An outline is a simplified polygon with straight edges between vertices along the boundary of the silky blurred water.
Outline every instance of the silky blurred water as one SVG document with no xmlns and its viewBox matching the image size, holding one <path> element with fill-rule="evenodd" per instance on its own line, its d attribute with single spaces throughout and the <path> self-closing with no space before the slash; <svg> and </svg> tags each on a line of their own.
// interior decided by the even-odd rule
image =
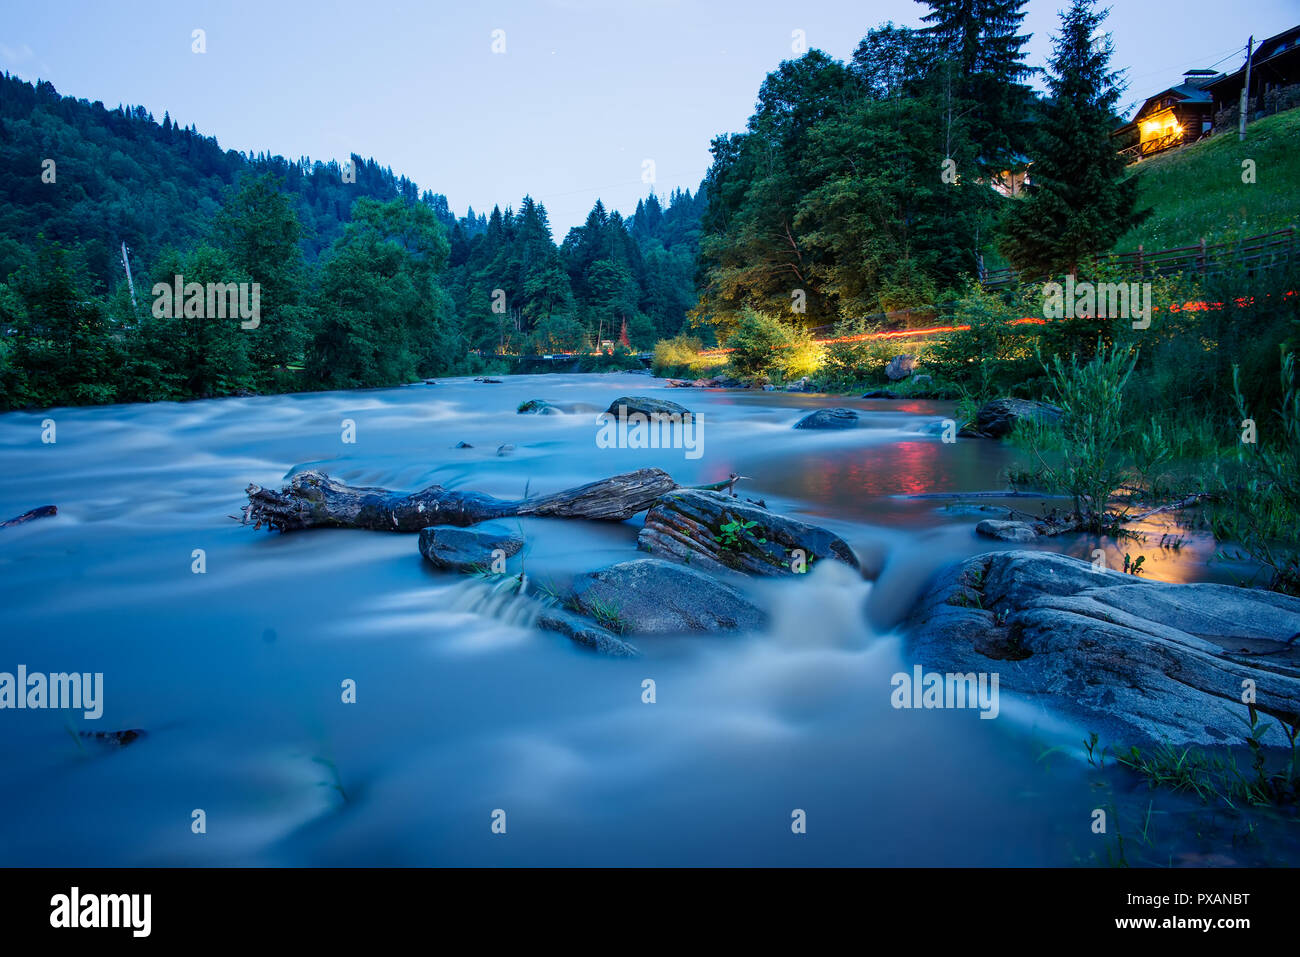
<svg viewBox="0 0 1300 957">
<path fill-rule="evenodd" d="M 0 417 L 0 520 L 51 503 L 60 515 L 0 531 L 0 670 L 103 672 L 105 712 L 97 722 L 68 711 L 0 710 L 0 863 L 37 865 L 258 864 L 781 864 L 992 865 L 1104 863 L 1113 841 L 1089 830 L 1098 798 L 1146 807 L 1134 781 L 1099 778 L 1076 754 L 1083 732 L 1004 692 L 998 720 L 980 720 L 976 711 L 893 710 L 890 677 L 915 665 L 892 630 L 938 565 L 996 547 L 972 534 L 978 514 L 906 494 L 1002 488 L 1014 450 L 984 440 L 945 445 L 925 429 L 952 413 L 952 405 L 753 392 L 671 390 L 644 375 L 510 377 L 498 386 L 458 379 L 400 389 L 12 413 Z M 494 598 L 484 582 L 436 572 L 419 556 L 415 536 L 341 530 L 272 535 L 235 522 L 249 482 L 276 487 L 294 468 L 317 467 L 346 482 L 413 490 L 435 483 L 508 497 L 555 491 L 648 464 L 666 469 L 683 485 L 745 474 L 740 493 L 842 534 L 877 581 L 828 562 L 803 579 L 744 583 L 773 619 L 763 634 L 637 638 L 640 660 L 603 659 L 530 626 L 527 608 Z M 529 545 L 509 568 L 558 589 L 575 573 L 634 557 L 639 519 L 618 525 L 537 519 L 517 523 Z M 656 395 L 688 404 L 703 421 L 704 452 L 597 448 L 595 411 L 622 394 Z M 1146 550 L 1148 575 L 1171 581 L 1226 575 L 1205 563 L 1210 543 L 1195 537 L 1180 552 Z M 809 408 L 848 404 L 863 413 L 859 428 L 839 433 L 791 429 Z M 141 729 L 147 734 L 125 748 L 80 739 L 76 732 Z M 564 416 L 516 415 L 518 403 L 536 397 L 564 405 Z M 1096 543 L 1078 539 L 1053 545 L 1087 557 Z M 356 681 L 356 704 L 341 701 L 344 680 Z M 192 833 L 193 810 L 204 810 L 207 833 Z M 806 812 L 806 834 L 791 832 L 795 809 Z M 205 550 L 206 573 L 192 573 L 194 549 Z M 656 682 L 656 703 L 642 703 L 645 678 Z M 43 421 L 54 420 L 57 442 L 42 443 Z M 343 443 L 344 419 L 355 422 L 356 444 Z M 495 810 L 505 811 L 506 834 L 491 830 Z"/>
</svg>

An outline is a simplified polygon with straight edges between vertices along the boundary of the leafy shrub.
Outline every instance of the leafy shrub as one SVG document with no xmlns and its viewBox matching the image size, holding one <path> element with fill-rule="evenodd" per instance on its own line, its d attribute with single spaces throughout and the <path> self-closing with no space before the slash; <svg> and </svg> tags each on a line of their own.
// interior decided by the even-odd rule
<svg viewBox="0 0 1300 957">
<path fill-rule="evenodd" d="M 1100 533 L 1112 523 L 1106 509 L 1124 479 L 1119 453 L 1127 431 L 1123 415 L 1124 388 L 1136 362 L 1136 353 L 1118 347 L 1107 350 L 1099 343 L 1092 359 L 1082 365 L 1074 355 L 1068 364 L 1056 355 L 1051 363 L 1043 362 L 1053 399 L 1063 412 L 1057 429 L 1061 451 L 1059 459 L 1050 463 L 1038 455 L 1046 480 L 1072 497 L 1074 514 L 1087 529 Z M 1030 442 L 1039 452 L 1042 446 L 1030 435 Z"/>
<path fill-rule="evenodd" d="M 670 339 L 663 339 L 656 343 L 652 363 L 653 372 L 658 376 L 677 377 L 697 375 L 711 366 L 719 364 L 720 360 L 703 356 L 704 346 L 700 338 L 683 333 Z"/>
<path fill-rule="evenodd" d="M 774 317 L 758 312 L 747 306 L 742 309 L 736 329 L 726 344 L 732 350 L 728 363 L 733 373 L 742 378 L 796 378 L 813 373 L 820 363 L 821 349 L 807 333 L 786 324 Z"/>
<path fill-rule="evenodd" d="M 1280 375 L 1282 399 L 1274 420 L 1255 420 L 1259 443 L 1238 442 L 1237 467 L 1230 475 L 1220 477 L 1217 500 L 1207 516 L 1217 540 L 1232 542 L 1271 574 L 1270 589 L 1300 596 L 1300 387 L 1296 382 L 1294 354 L 1287 352 L 1282 358 Z M 1253 419 L 1241 390 L 1237 366 L 1233 370 L 1234 398 L 1240 420 Z"/>
<path fill-rule="evenodd" d="M 1035 391 L 1042 367 L 1036 360 L 1031 328 L 1013 324 L 1023 311 L 986 292 L 976 291 L 956 302 L 950 319 L 952 325 L 964 325 L 968 327 L 941 334 L 917 357 L 927 370 L 978 397 L 991 398 L 997 395 L 1030 395 Z"/>
<path fill-rule="evenodd" d="M 822 377 L 827 386 L 836 389 L 848 389 L 862 384 L 879 382 L 885 378 L 885 368 L 889 361 L 899 354 L 909 353 L 916 346 L 897 340 L 864 341 L 833 343 L 825 347 L 821 371 Z"/>
</svg>

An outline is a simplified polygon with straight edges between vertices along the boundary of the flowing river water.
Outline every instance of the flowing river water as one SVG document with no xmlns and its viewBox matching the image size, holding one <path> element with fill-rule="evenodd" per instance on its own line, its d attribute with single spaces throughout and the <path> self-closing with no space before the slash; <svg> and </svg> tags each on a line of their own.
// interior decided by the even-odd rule
<svg viewBox="0 0 1300 957">
<path fill-rule="evenodd" d="M 103 673 L 103 717 L 89 721 L 78 711 L 0 710 L 0 863 L 38 865 L 695 864 L 1063 865 L 1116 862 L 1121 836 L 1165 826 L 1155 864 L 1268 861 L 1269 849 L 1228 851 L 1240 822 L 1179 797 L 1154 793 L 1128 772 L 1090 767 L 1078 747 L 1086 731 L 1003 689 L 997 720 L 970 710 L 894 710 L 890 677 L 915 665 L 895 630 L 929 576 L 940 564 L 1002 546 L 974 536 L 974 509 L 907 495 L 1004 489 L 1006 468 L 1023 454 L 993 441 L 945 443 L 927 429 L 953 412 L 952 403 L 868 400 L 770 392 L 672 389 L 642 374 L 512 376 L 496 385 L 461 379 L 394 389 L 75 409 L 0 415 L 0 520 L 51 503 L 59 515 L 0 530 L 0 671 Z M 635 638 L 641 659 L 604 659 L 532 626 L 521 602 L 500 600 L 482 580 L 438 572 L 420 557 L 415 536 L 348 530 L 271 534 L 235 522 L 249 482 L 276 487 L 295 469 L 317 467 L 350 484 L 413 490 L 435 483 L 510 498 L 550 492 L 650 464 L 688 485 L 744 474 L 739 493 L 838 533 L 857 550 L 869 578 L 829 561 L 801 579 L 748 581 L 744 587 L 772 616 L 762 634 Z M 573 574 L 635 557 L 639 518 L 618 525 L 538 518 L 517 522 L 529 545 L 509 569 L 561 589 Z M 596 413 L 628 393 L 687 403 L 702 420 L 703 452 L 598 448 Z M 1181 550 L 1144 548 L 1148 576 L 1171 581 L 1232 579 L 1204 536 L 1188 531 Z M 860 410 L 859 428 L 831 433 L 791 429 L 808 410 L 837 404 Z M 565 415 L 517 415 L 518 404 L 539 397 L 562 406 Z M 124 748 L 79 733 L 129 729 L 146 732 Z M 1087 558 L 1099 544 L 1079 537 L 1051 546 Z M 1106 836 L 1090 829 L 1098 806 L 1117 815 Z M 655 680 L 655 703 L 643 702 L 644 679 Z M 356 703 L 342 701 L 345 680 L 355 681 Z M 796 810 L 805 812 L 806 834 L 791 829 Z"/>
</svg>

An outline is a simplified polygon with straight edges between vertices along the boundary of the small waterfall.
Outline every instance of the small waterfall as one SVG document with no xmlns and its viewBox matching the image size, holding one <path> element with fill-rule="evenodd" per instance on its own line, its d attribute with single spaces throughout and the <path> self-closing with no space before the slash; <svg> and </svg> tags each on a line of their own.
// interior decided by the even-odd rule
<svg viewBox="0 0 1300 957">
<path fill-rule="evenodd" d="M 527 581 L 525 577 L 523 593 L 520 588 L 520 579 L 515 576 L 503 576 L 496 579 L 475 578 L 461 583 L 451 589 L 450 610 L 475 614 L 520 627 L 531 627 L 541 610 L 540 599 L 527 594 Z"/>
</svg>

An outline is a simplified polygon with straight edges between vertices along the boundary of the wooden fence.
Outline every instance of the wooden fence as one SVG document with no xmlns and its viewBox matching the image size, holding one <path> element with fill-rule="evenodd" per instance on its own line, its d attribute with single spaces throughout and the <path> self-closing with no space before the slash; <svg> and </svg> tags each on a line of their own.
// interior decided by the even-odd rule
<svg viewBox="0 0 1300 957">
<path fill-rule="evenodd" d="M 1140 245 L 1137 250 L 1093 258 L 1092 262 L 1097 265 L 1110 264 L 1131 275 L 1133 280 L 1184 273 L 1192 273 L 1203 277 L 1218 274 L 1230 269 L 1243 269 L 1250 271 L 1294 263 L 1297 255 L 1297 232 L 1295 226 L 1234 242 L 1208 244 L 1203 240 L 1197 245 L 1147 252 Z M 1010 267 L 985 272 L 982 283 L 985 289 L 1003 288 L 1021 281 Z M 1046 276 L 1041 278 L 1033 281 L 1046 281 Z"/>
</svg>

